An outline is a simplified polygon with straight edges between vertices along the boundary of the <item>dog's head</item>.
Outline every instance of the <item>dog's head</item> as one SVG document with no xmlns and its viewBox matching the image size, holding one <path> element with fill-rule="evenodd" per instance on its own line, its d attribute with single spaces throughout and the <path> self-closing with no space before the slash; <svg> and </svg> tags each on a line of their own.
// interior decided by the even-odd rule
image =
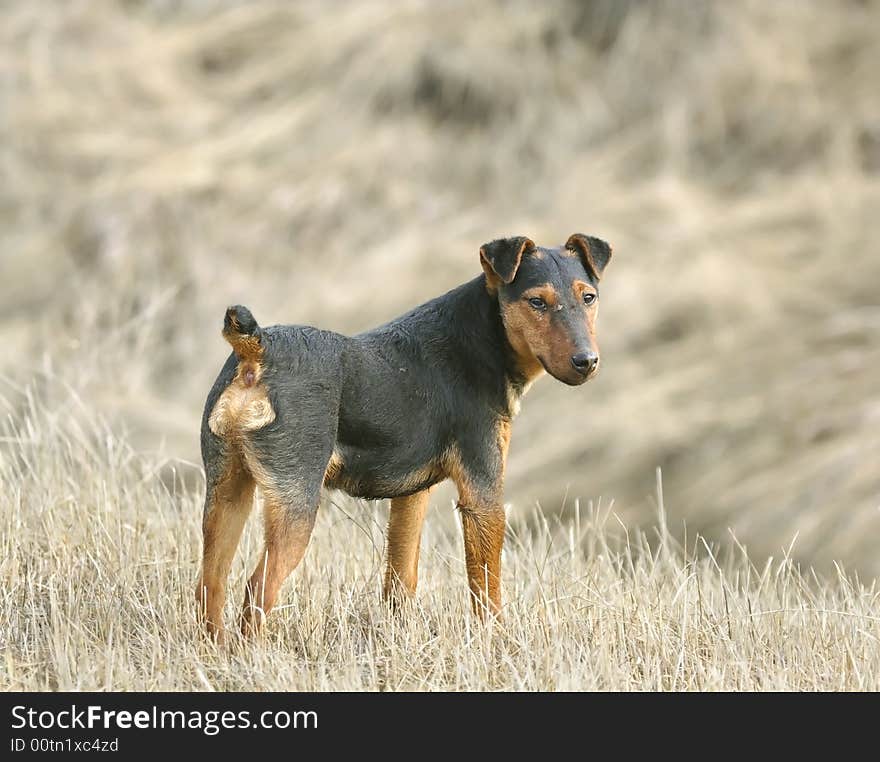
<svg viewBox="0 0 880 762">
<path fill-rule="evenodd" d="M 611 246 L 601 239 L 574 233 L 562 247 L 547 248 L 536 246 L 529 238 L 521 237 L 499 239 L 486 244 L 480 250 L 480 259 L 485 275 L 487 289 L 497 295 L 507 336 L 521 371 L 527 379 L 534 378 L 543 369 L 558 380 L 570 385 L 578 385 L 595 375 L 599 366 L 599 351 L 595 335 L 595 324 L 599 301 L 598 285 L 603 272 L 611 257 Z"/>
</svg>

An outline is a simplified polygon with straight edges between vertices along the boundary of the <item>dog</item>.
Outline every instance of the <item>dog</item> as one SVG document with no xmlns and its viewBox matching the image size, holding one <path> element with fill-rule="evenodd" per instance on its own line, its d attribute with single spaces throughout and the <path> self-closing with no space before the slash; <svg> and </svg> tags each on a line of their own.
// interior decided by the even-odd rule
<svg viewBox="0 0 880 762">
<path fill-rule="evenodd" d="M 561 247 L 540 247 L 524 236 L 494 240 L 480 248 L 481 275 L 379 327 L 352 337 L 312 327 L 293 325 L 260 327 L 247 307 L 228 308 L 222 333 L 233 349 L 207 397 L 201 431 L 201 448 L 207 480 L 203 522 L 203 560 L 196 594 L 201 617 L 210 635 L 221 637 L 226 584 L 231 563 L 258 486 L 263 503 L 265 550 L 246 587 L 239 628 L 245 636 L 258 632 L 277 599 L 279 588 L 304 555 L 315 522 L 321 491 L 324 486 L 366 499 L 391 499 L 383 596 L 394 604 L 415 594 L 421 533 L 431 487 L 450 478 L 457 488 L 467 574 L 474 612 L 487 619 L 501 612 L 501 553 L 505 530 L 503 482 L 512 422 L 530 385 L 544 373 L 574 387 L 595 376 L 600 364 L 595 334 L 599 282 L 612 255 L 611 245 L 596 237 L 575 233 Z"/>
</svg>

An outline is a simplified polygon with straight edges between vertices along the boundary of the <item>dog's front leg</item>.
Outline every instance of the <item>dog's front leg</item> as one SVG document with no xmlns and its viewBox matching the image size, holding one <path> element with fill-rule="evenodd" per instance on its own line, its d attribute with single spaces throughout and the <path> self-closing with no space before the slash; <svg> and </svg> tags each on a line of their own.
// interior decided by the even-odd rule
<svg viewBox="0 0 880 762">
<path fill-rule="evenodd" d="M 489 615 L 499 617 L 501 610 L 501 555 L 506 523 L 502 498 L 504 473 L 510 438 L 510 421 L 501 417 L 493 423 L 494 436 L 474 436 L 461 441 L 451 451 L 448 461 L 448 471 L 459 492 L 458 507 L 463 527 L 466 567 L 474 612 L 485 618 Z"/>
<path fill-rule="evenodd" d="M 473 608 L 476 613 L 484 618 L 488 615 L 499 616 L 501 609 L 501 554 L 505 530 L 505 515 L 503 505 L 491 501 L 468 505 L 460 501 L 458 506 L 463 528 L 466 567 Z"/>
<path fill-rule="evenodd" d="M 391 499 L 387 536 L 386 569 L 382 596 L 393 606 L 414 595 L 417 588 L 419 555 L 421 534 L 430 492 L 430 488 L 409 496 Z"/>
</svg>

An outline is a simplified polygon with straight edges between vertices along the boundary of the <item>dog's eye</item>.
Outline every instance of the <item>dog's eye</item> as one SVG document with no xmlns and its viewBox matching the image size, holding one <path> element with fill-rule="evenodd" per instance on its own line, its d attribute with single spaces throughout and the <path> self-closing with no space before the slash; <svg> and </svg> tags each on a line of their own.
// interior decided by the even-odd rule
<svg viewBox="0 0 880 762">
<path fill-rule="evenodd" d="M 528 299 L 529 304 L 536 310 L 542 310 L 546 309 L 546 303 L 543 298 L 537 297 L 533 297 Z"/>
<path fill-rule="evenodd" d="M 585 292 L 583 295 L 583 300 L 585 304 L 589 305 L 595 302 L 597 297 L 595 293 Z"/>
</svg>

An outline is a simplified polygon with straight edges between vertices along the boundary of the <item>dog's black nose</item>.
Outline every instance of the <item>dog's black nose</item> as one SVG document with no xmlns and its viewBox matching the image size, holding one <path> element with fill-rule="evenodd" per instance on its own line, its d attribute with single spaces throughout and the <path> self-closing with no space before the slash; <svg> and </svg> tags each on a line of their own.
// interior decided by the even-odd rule
<svg viewBox="0 0 880 762">
<path fill-rule="evenodd" d="M 598 364 L 599 358 L 597 354 L 593 352 L 583 352 L 571 356 L 571 364 L 581 374 L 586 375 L 594 371 Z"/>
</svg>

